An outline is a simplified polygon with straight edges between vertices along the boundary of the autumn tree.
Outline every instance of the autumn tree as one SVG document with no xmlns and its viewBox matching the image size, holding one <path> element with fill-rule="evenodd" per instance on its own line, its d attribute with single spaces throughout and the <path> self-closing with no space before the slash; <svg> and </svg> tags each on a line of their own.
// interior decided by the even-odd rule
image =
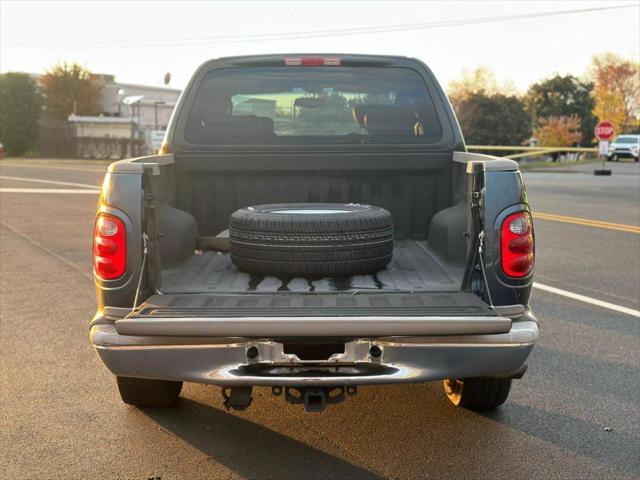
<svg viewBox="0 0 640 480">
<path fill-rule="evenodd" d="M 579 143 L 582 137 L 581 128 L 581 122 L 579 116 L 554 116 L 539 118 L 537 122 L 537 126 L 534 131 L 534 136 L 538 139 L 541 146 L 550 147 L 569 147 Z"/>
<path fill-rule="evenodd" d="M 80 115 L 97 115 L 101 110 L 100 104 L 101 88 L 100 84 L 94 79 L 89 71 L 79 64 L 62 62 L 55 65 L 45 73 L 41 81 L 43 92 L 45 96 L 45 104 L 47 112 L 55 118 L 66 119 L 73 113 Z"/>
<path fill-rule="evenodd" d="M 466 142 L 470 144 L 487 145 L 519 145 L 531 135 L 531 117 L 525 110 L 522 102 L 518 97 L 499 94 L 489 96 L 482 93 L 474 93 L 467 96 L 456 104 L 456 113 Z"/>
<path fill-rule="evenodd" d="M 0 141 L 8 154 L 20 156 L 37 146 L 39 133 L 39 119 L 41 111 L 42 99 L 36 83 L 29 75 L 20 73 L 8 73 L 0 75 Z"/>
<path fill-rule="evenodd" d="M 497 95 L 499 94 L 512 96 L 516 94 L 516 89 L 512 82 L 509 81 L 500 83 L 496 78 L 492 70 L 486 67 L 479 66 L 473 70 L 463 69 L 458 78 L 450 82 L 448 88 L 448 95 L 454 105 L 466 99 L 470 96 L 476 94 L 482 94 L 488 96 Z"/>
<path fill-rule="evenodd" d="M 632 125 L 637 124 L 640 117 L 640 63 L 631 60 L 627 60 L 613 53 L 604 53 L 594 57 L 591 65 L 590 74 L 594 82 L 593 95 L 596 103 L 592 113 L 600 120 L 609 120 L 621 131 L 632 128 Z"/>
<path fill-rule="evenodd" d="M 544 126 L 537 119 L 554 119 L 544 123 L 545 129 L 549 124 L 554 125 L 562 124 L 566 126 L 576 122 L 570 118 L 577 117 L 580 124 L 581 137 L 569 144 L 577 143 L 590 144 L 593 137 L 593 132 L 595 125 L 595 119 L 592 112 L 595 106 L 595 101 L 591 94 L 593 83 L 581 81 L 572 75 L 562 76 L 557 74 L 552 77 L 536 83 L 530 86 L 524 99 L 527 110 L 539 127 Z"/>
</svg>

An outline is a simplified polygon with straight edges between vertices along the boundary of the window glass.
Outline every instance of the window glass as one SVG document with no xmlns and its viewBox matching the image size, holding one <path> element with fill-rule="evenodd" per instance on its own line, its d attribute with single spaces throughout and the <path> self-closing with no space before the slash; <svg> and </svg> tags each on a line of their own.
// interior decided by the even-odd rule
<svg viewBox="0 0 640 480">
<path fill-rule="evenodd" d="M 206 145 L 244 144 L 377 143 L 433 143 L 441 138 L 442 131 L 432 100 L 420 75 L 413 70 L 404 68 L 336 67 L 283 67 L 218 69 L 211 72 L 204 78 L 189 115 L 185 137 L 188 143 Z"/>
<path fill-rule="evenodd" d="M 640 140 L 640 135 L 639 137 L 629 136 L 620 136 L 616 138 L 615 138 L 614 142 L 616 143 L 623 144 L 635 144 L 639 142 Z"/>
</svg>

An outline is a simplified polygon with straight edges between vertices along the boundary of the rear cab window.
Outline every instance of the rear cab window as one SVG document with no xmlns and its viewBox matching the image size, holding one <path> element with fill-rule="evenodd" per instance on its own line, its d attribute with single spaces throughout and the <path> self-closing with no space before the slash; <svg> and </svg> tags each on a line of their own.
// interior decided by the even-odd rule
<svg viewBox="0 0 640 480">
<path fill-rule="evenodd" d="M 215 69 L 205 75 L 199 86 L 193 104 L 188 112 L 184 137 L 187 143 L 194 145 L 341 144 L 358 143 L 405 144 L 428 144 L 438 142 L 442 137 L 442 128 L 432 99 L 420 74 L 411 68 L 397 67 L 325 67 L 278 66 L 274 67 L 239 67 Z"/>
</svg>

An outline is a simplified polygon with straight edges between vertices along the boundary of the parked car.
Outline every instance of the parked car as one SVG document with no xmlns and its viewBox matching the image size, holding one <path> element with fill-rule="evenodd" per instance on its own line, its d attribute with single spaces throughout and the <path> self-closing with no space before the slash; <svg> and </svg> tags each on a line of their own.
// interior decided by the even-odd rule
<svg viewBox="0 0 640 480">
<path fill-rule="evenodd" d="M 529 306 L 534 271 L 534 233 L 525 186 L 515 161 L 466 152 L 462 134 L 446 95 L 425 63 L 405 57 L 357 55 L 269 55 L 216 59 L 199 67 L 175 108 L 160 155 L 114 162 L 106 175 L 95 223 L 93 250 L 98 310 L 90 325 L 90 338 L 100 359 L 115 376 L 123 402 L 140 406 L 172 405 L 177 400 L 184 381 L 221 386 L 225 407 L 242 410 L 251 404 L 253 386 L 271 387 L 272 393 L 315 412 L 356 394 L 358 386 L 443 381 L 446 394 L 454 404 L 471 408 L 497 407 L 507 399 L 513 379 L 521 378 L 538 334 L 538 323 Z"/>
<path fill-rule="evenodd" d="M 637 162 L 639 158 L 640 146 L 640 135 L 618 135 L 609 145 L 607 157 L 608 161 L 618 161 L 619 158 L 632 158 Z"/>
</svg>

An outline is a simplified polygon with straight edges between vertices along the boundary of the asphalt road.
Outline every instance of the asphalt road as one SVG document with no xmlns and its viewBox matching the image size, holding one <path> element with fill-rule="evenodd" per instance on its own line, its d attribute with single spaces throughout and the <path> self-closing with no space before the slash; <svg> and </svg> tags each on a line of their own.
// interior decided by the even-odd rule
<svg viewBox="0 0 640 480">
<path fill-rule="evenodd" d="M 508 402 L 494 413 L 476 413 L 453 407 L 445 398 L 440 383 L 360 388 L 357 396 L 320 414 L 308 414 L 259 388 L 251 408 L 245 412 L 225 412 L 218 388 L 186 384 L 179 406 L 172 410 L 132 408 L 120 402 L 113 378 L 99 362 L 88 341 L 88 322 L 95 310 L 90 257 L 91 230 L 98 195 L 90 193 L 20 193 L 22 189 L 84 190 L 100 184 L 105 165 L 80 162 L 5 162 L 0 163 L 0 416 L 0 478 L 116 478 L 120 479 L 271 478 L 527 478 L 640 478 L 640 318 L 536 289 L 531 303 L 541 323 L 541 338 L 530 359 L 528 374 L 514 385 Z M 536 218 L 538 282 L 633 309 L 640 309 L 640 235 L 613 229 Z M 592 166 L 564 168 L 559 172 L 529 172 L 524 175 L 533 208 L 541 212 L 640 226 L 640 164 L 616 163 L 613 177 L 593 177 Z M 5 177 L 72 183 L 76 185 L 34 182 Z"/>
</svg>

